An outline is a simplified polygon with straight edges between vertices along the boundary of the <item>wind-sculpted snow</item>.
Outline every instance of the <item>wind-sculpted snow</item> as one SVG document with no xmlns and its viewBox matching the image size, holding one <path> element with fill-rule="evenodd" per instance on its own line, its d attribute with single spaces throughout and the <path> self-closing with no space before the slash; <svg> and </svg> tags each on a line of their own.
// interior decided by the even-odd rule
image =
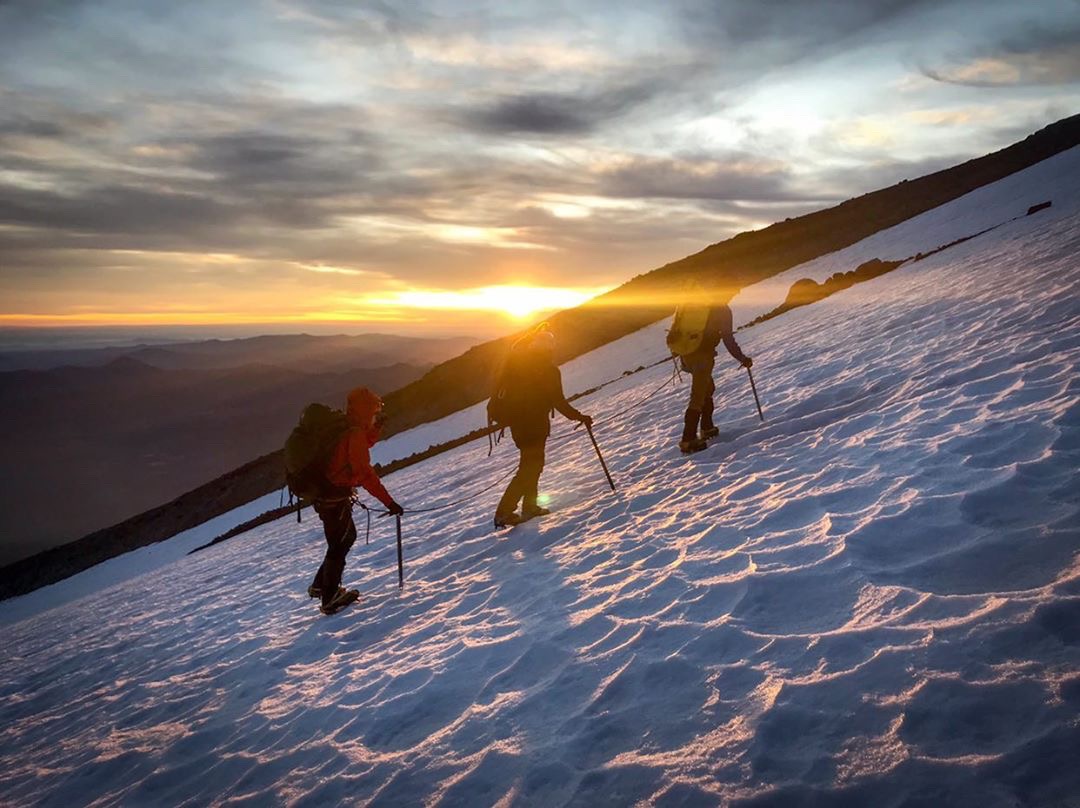
<svg viewBox="0 0 1080 808">
<path fill-rule="evenodd" d="M 688 386 L 673 387 L 595 430 L 620 489 L 611 495 L 585 435 L 558 421 L 543 484 L 555 513 L 504 534 L 489 530 L 497 490 L 455 509 L 404 519 L 407 587 L 397 592 L 392 524 L 376 519 L 371 546 L 357 542 L 345 577 L 363 590 L 359 605 L 324 619 L 303 592 L 323 550 L 318 522 L 285 520 L 107 590 L 6 627 L 0 669 L 0 791 L 11 804 L 582 805 L 1062 806 L 1080 798 L 1080 560 L 1080 214 L 1056 202 L 1054 215 L 1030 217 L 739 335 L 754 364 L 768 421 L 756 418 L 745 373 L 723 355 L 717 369 L 720 437 L 703 453 L 684 458 L 675 447 Z M 514 452 L 504 443 L 490 459 L 476 444 L 391 476 L 387 485 L 406 507 L 437 505 L 485 487 L 511 467 Z M 660 366 L 612 385 L 577 404 L 600 421 L 637 403 L 671 371 Z"/>
</svg>

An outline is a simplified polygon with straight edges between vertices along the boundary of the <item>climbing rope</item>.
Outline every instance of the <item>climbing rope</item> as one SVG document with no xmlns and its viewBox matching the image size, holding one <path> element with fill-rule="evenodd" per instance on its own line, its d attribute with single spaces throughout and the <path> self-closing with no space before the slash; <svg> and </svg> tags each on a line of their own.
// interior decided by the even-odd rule
<svg viewBox="0 0 1080 808">
<path fill-rule="evenodd" d="M 412 514 L 428 513 L 442 510 L 462 504 L 478 497 L 497 487 L 514 474 L 517 470 L 515 467 L 488 486 L 465 497 L 450 502 L 424 508 L 408 508 L 404 509 L 405 513 Z"/>
<path fill-rule="evenodd" d="M 661 392 L 669 385 L 677 385 L 681 380 L 681 374 L 676 363 L 673 369 L 671 376 L 667 377 L 660 385 L 626 407 L 602 419 L 593 421 L 593 427 L 611 422 L 620 418 L 637 408 L 641 406 Z M 561 440 L 573 436 L 580 427 L 580 423 L 570 429 L 550 438 L 549 442 Z M 667 357 L 644 367 L 650 369 L 670 360 Z M 601 386 L 620 380 L 616 379 Z"/>
<path fill-rule="evenodd" d="M 593 422 L 593 427 L 613 421 L 618 419 L 642 405 L 657 395 L 665 388 L 669 385 L 676 386 L 681 382 L 681 374 L 676 363 L 673 369 L 671 376 L 667 378 L 657 387 L 643 397 L 621 410 L 603 419 Z M 666 358 L 647 367 L 651 368 L 669 360 Z M 575 431 L 579 426 L 574 426 Z"/>
<path fill-rule="evenodd" d="M 435 512 L 458 506 L 477 498 L 497 487 L 517 472 L 516 466 L 487 486 L 464 497 L 437 505 L 420 508 L 404 508 L 405 514 L 418 514 Z M 622 417 L 659 394 L 666 387 L 682 380 L 676 364 L 670 377 L 666 377 L 662 384 L 620 411 L 612 414 L 601 420 L 593 422 L 593 426 L 610 422 Z M 547 442 L 558 441 L 573 436 L 580 423 L 572 429 L 551 438 Z M 373 510 L 381 516 L 389 514 L 389 511 L 366 506 L 360 503 L 369 513 L 369 530 L 370 528 L 370 512 Z M 668 356 L 645 367 L 644 369 L 652 368 L 670 360 Z M 614 379 L 600 386 L 603 387 L 621 379 Z"/>
<path fill-rule="evenodd" d="M 370 545 L 371 521 L 371 513 L 373 509 L 360 500 L 358 494 L 354 493 L 351 498 L 351 502 L 359 506 L 365 511 L 366 521 L 366 526 L 365 545 Z"/>
<path fill-rule="evenodd" d="M 469 495 L 450 502 L 423 508 L 403 508 L 404 514 L 418 514 L 434 512 L 459 505 L 481 496 L 499 485 L 515 473 L 518 469 L 514 468 L 486 487 Z M 355 496 L 353 501 L 367 512 L 367 522 L 368 538 L 370 534 L 370 514 L 374 513 L 381 517 L 390 515 L 390 511 L 386 509 L 367 505 L 361 501 Z"/>
</svg>

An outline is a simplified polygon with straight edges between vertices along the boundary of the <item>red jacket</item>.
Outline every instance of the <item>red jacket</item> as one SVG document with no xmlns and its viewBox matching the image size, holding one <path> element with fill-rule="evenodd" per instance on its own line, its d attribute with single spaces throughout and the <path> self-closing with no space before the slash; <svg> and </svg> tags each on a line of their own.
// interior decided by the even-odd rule
<svg viewBox="0 0 1080 808">
<path fill-rule="evenodd" d="M 366 388 L 356 388 L 348 397 L 347 416 L 351 426 L 334 449 L 327 467 L 326 476 L 332 484 L 345 488 L 362 487 L 388 508 L 394 500 L 381 482 L 370 462 L 370 448 L 379 438 L 379 428 L 373 421 L 382 403 L 378 396 Z"/>
</svg>

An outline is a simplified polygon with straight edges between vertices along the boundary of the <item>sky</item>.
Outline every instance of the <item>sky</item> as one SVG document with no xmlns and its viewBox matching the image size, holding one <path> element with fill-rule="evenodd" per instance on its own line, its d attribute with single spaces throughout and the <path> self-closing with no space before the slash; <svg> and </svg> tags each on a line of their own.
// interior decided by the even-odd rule
<svg viewBox="0 0 1080 808">
<path fill-rule="evenodd" d="M 172 3 L 72 0 L 0 0 L 0 328 L 193 325 L 212 329 L 495 334 L 543 311 L 564 308 L 724 238 L 996 150 L 1080 109 L 1080 1 L 731 0 L 651 2 L 346 2 L 342 0 L 242 0 Z"/>
</svg>

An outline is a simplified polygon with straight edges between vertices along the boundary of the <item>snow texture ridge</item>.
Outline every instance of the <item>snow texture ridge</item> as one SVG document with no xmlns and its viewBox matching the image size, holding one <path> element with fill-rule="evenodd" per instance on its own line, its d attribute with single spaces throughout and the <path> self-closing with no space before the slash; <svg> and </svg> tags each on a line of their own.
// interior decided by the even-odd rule
<svg viewBox="0 0 1080 808">
<path fill-rule="evenodd" d="M 392 524 L 377 520 L 370 547 L 357 542 L 344 581 L 361 589 L 360 603 L 325 619 L 304 592 L 324 548 L 318 521 L 284 521 L 0 629 L 0 791 L 11 804 L 568 805 L 685 805 L 1061 806 L 1080 797 L 1080 517 L 1080 193 L 1039 173 L 1041 165 L 880 235 L 866 257 L 896 258 L 881 243 L 910 255 L 948 241 L 929 225 L 946 217 L 975 220 L 993 199 L 1013 217 L 1050 186 L 1054 207 L 739 334 L 754 366 L 767 420 L 758 422 L 744 372 L 724 354 L 717 359 L 717 418 L 723 434 L 703 452 L 686 458 L 676 449 L 687 385 L 671 388 L 595 430 L 621 491 L 611 495 L 586 436 L 557 421 L 542 486 L 555 513 L 503 534 L 489 529 L 498 490 L 451 511 L 406 517 L 406 590 L 397 592 Z M 509 470 L 515 453 L 504 443 L 490 459 L 475 443 L 395 474 L 386 485 L 406 507 L 439 504 L 478 490 Z M 600 421 L 637 403 L 671 372 L 662 366 L 622 380 L 575 404 Z M 652 327 L 580 360 L 581 367 L 633 359 L 629 369 L 663 354 L 662 330 Z M 1078 176 L 1080 148 L 1054 158 L 1055 176 Z"/>
</svg>

